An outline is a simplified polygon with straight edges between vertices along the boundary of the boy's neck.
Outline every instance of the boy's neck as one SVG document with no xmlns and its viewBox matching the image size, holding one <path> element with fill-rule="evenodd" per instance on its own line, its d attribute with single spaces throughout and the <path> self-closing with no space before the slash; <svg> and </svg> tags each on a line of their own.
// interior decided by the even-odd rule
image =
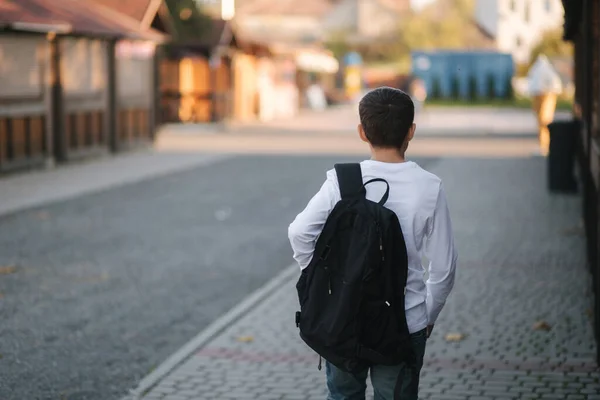
<svg viewBox="0 0 600 400">
<path fill-rule="evenodd" d="M 377 161 L 387 163 L 402 163 L 406 161 L 404 152 L 394 148 L 375 148 L 371 147 L 371 159 Z"/>
</svg>

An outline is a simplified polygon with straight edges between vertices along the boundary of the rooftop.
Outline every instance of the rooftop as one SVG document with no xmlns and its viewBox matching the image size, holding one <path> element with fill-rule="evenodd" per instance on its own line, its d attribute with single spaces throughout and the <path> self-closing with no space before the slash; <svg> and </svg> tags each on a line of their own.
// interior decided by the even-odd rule
<svg viewBox="0 0 600 400">
<path fill-rule="evenodd" d="M 0 28 L 7 28 L 24 31 L 47 32 L 53 31 L 68 34 L 118 38 L 123 37 L 148 40 L 162 41 L 164 36 L 153 30 L 143 30 L 135 20 L 128 16 L 93 2 L 86 2 L 85 6 L 78 0 L 0 0 Z"/>
</svg>

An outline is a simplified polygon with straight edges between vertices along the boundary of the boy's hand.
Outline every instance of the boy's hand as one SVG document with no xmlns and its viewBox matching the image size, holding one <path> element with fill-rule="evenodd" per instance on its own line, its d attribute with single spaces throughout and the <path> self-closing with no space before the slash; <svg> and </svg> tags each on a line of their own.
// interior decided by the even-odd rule
<svg viewBox="0 0 600 400">
<path fill-rule="evenodd" d="M 433 330 L 434 326 L 433 324 L 427 326 L 426 337 L 429 338 Z"/>
</svg>

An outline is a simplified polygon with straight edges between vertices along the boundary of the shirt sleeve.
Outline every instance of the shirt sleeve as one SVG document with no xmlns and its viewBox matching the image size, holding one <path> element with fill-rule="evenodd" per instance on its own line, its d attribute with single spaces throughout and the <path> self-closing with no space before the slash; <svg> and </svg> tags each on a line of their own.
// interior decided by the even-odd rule
<svg viewBox="0 0 600 400">
<path fill-rule="evenodd" d="M 445 194 L 441 183 L 434 212 L 429 222 L 429 226 L 426 244 L 426 256 L 429 261 L 429 278 L 426 283 L 427 287 L 427 308 L 429 324 L 434 324 L 438 317 L 454 284 L 455 273 L 457 257 L 452 230 L 452 226 Z"/>
<path fill-rule="evenodd" d="M 288 235 L 293 252 L 293 257 L 302 269 L 306 268 L 309 264 L 312 258 L 317 240 L 327 219 L 338 200 L 339 196 L 339 190 L 335 182 L 335 175 L 330 172 L 327 179 L 319 190 L 309 202 L 305 209 L 300 213 L 290 225 L 288 229 Z"/>
</svg>

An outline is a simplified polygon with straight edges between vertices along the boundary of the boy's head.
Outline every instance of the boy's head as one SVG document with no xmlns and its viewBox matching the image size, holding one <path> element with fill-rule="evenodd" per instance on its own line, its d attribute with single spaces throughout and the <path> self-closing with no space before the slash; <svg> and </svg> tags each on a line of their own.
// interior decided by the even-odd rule
<svg viewBox="0 0 600 400">
<path fill-rule="evenodd" d="M 389 87 L 380 87 L 369 92 L 362 98 L 359 104 L 359 113 L 360 119 L 359 132 L 362 139 L 369 142 L 373 148 L 393 148 L 402 151 L 405 149 L 405 145 L 412 139 L 415 130 L 414 119 L 414 105 L 410 96 L 406 93 L 400 90 Z"/>
</svg>

